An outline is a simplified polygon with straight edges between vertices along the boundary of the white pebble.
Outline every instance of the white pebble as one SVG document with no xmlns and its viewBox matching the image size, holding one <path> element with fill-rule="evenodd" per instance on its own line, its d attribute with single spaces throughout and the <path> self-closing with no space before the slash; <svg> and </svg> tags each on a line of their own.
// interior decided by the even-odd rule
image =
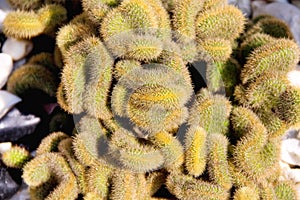
<svg viewBox="0 0 300 200">
<path fill-rule="evenodd" d="M 283 140 L 281 146 L 281 160 L 289 164 L 294 165 L 300 166 L 300 140 L 296 139 L 285 139 L 287 140 Z"/>
<path fill-rule="evenodd" d="M 10 3 L 6 0 L 0 0 L 0 9 L 2 9 L 4 11 L 9 11 L 13 10 L 13 9 Z"/>
<path fill-rule="evenodd" d="M 12 145 L 12 143 L 10 142 L 2 142 L 4 143 L 0 143 L 0 154 L 2 154 L 7 151 L 11 149 Z"/>
<path fill-rule="evenodd" d="M 13 61 L 10 55 L 9 55 L 5 53 L 0 53 L 0 89 L 6 84 L 8 77 L 12 71 L 13 67 Z"/>
<path fill-rule="evenodd" d="M 17 96 L 15 96 L 15 95 L 3 90 L 0 90 L 0 119 L 16 104 L 20 102 L 22 100 Z"/>
<path fill-rule="evenodd" d="M 4 43 L 2 48 L 2 52 L 5 53 L 10 54 L 14 61 L 20 60 L 29 54 L 33 48 L 33 43 L 29 40 L 20 40 L 13 38 L 8 38 Z"/>
<path fill-rule="evenodd" d="M 296 70 L 292 70 L 294 71 L 291 71 L 287 73 L 287 77 L 290 83 L 290 85 L 291 85 L 300 89 L 300 71 Z"/>
</svg>

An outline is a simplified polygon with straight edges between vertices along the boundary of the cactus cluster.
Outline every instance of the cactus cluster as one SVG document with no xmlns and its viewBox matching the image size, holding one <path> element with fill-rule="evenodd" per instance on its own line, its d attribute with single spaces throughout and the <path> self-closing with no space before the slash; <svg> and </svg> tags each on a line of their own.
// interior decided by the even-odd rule
<svg viewBox="0 0 300 200">
<path fill-rule="evenodd" d="M 23 179 L 29 186 L 31 198 L 36 200 L 49 199 L 89 200 L 104 199 L 201 199 L 218 200 L 227 199 L 242 200 L 297 199 L 292 183 L 281 181 L 279 164 L 280 140 L 286 129 L 300 122 L 300 91 L 289 84 L 286 75 L 299 61 L 299 49 L 286 25 L 280 21 L 269 16 L 261 16 L 245 26 L 246 20 L 240 11 L 223 0 L 82 0 L 82 13 L 75 16 L 62 26 L 63 16 L 59 17 L 60 21 L 55 20 L 63 12 L 49 12 L 55 6 L 63 7 L 64 1 L 29 1 L 21 6 L 17 0 L 10 0 L 22 10 L 13 17 L 8 16 L 4 25 L 4 33 L 19 38 L 30 38 L 40 34 L 53 34 L 57 27 L 55 49 L 53 54 L 43 53 L 33 56 L 28 62 L 13 73 L 7 85 L 10 91 L 21 95 L 29 89 L 38 89 L 57 99 L 58 104 L 66 113 L 73 114 L 75 126 L 72 136 L 62 132 L 53 132 L 43 139 L 36 151 L 36 156 L 23 166 Z M 205 62 L 207 87 L 195 90 L 200 81 L 192 78 L 191 69 L 200 62 Z M 29 24 L 31 32 L 17 33 L 16 29 Z M 15 20 L 21 24 L 17 27 L 8 25 Z M 15 19 L 20 15 L 26 22 Z"/>
</svg>

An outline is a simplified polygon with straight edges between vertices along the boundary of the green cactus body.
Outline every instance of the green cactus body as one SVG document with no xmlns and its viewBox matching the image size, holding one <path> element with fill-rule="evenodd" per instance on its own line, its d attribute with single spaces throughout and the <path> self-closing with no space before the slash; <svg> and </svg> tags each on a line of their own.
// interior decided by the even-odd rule
<svg viewBox="0 0 300 200">
<path fill-rule="evenodd" d="M 206 130 L 207 134 L 214 133 L 220 133 L 224 134 L 227 132 L 229 123 L 229 117 L 231 109 L 231 105 L 229 101 L 224 97 L 220 95 L 214 95 L 210 93 L 207 89 L 203 89 L 197 95 L 197 99 L 191 109 L 189 124 L 199 123 L 197 124 Z"/>
<path fill-rule="evenodd" d="M 152 171 L 162 166 L 163 162 L 164 162 L 164 158 L 161 152 L 153 147 L 149 145 L 145 145 L 141 143 L 129 132 L 125 130 L 121 129 L 113 133 L 109 147 L 109 153 L 120 165 L 122 167 L 133 172 L 139 172 L 137 173 Z"/>
<path fill-rule="evenodd" d="M 90 30 L 88 25 L 86 25 L 79 23 L 75 23 L 77 24 L 69 24 L 62 27 L 61 27 L 57 33 L 56 42 L 58 47 L 62 54 L 63 59 L 68 57 L 67 52 L 70 48 L 70 47 L 74 45 L 80 41 L 84 38 L 91 36 L 94 34 L 93 31 Z"/>
<path fill-rule="evenodd" d="M 134 173 L 125 171 L 117 170 L 112 177 L 112 189 L 110 193 L 109 198 L 113 200 L 119 200 L 136 199 L 136 183 L 135 176 L 136 176 Z"/>
<path fill-rule="evenodd" d="M 192 126 L 188 131 L 186 134 L 185 139 L 184 145 L 185 147 L 185 167 L 188 172 L 188 174 L 197 177 L 201 175 L 204 171 L 206 167 L 206 160 L 207 151 L 206 142 L 207 134 L 205 130 L 201 127 L 197 126 Z"/>
<path fill-rule="evenodd" d="M 37 14 L 40 21 L 44 26 L 45 28 L 43 31 L 43 33 L 45 33 L 55 37 L 56 36 L 56 32 L 59 26 L 60 26 L 67 21 L 67 11 L 63 6 L 55 4 L 48 4 L 38 10 Z"/>
<path fill-rule="evenodd" d="M 243 30 L 244 22 L 244 18 L 241 12 L 234 6 L 226 5 L 226 6 L 205 11 L 205 12 L 201 13 L 197 16 L 196 23 L 196 31 L 197 39 L 219 38 L 231 41 L 238 37 Z"/>
<path fill-rule="evenodd" d="M 41 155 L 48 152 L 57 152 L 58 150 L 58 146 L 61 141 L 70 137 L 66 134 L 62 132 L 55 132 L 53 133 L 52 133 L 43 139 L 40 144 L 36 151 L 36 155 Z"/>
<path fill-rule="evenodd" d="M 77 132 L 73 141 L 73 147 L 74 153 L 79 162 L 86 166 L 90 166 L 92 164 L 96 162 L 103 163 L 105 163 L 104 158 L 105 149 L 107 144 L 108 139 L 106 133 L 107 135 L 107 131 L 103 126 L 97 119 L 90 116 L 84 116 L 79 122 L 77 129 L 78 134 Z M 102 148 L 104 152 L 99 152 L 98 148 Z M 100 144 L 104 145 L 103 147 L 99 146 Z"/>
<path fill-rule="evenodd" d="M 109 4 L 113 5 L 117 4 L 117 1 L 113 0 L 109 2 L 108 2 L 101 0 L 82 0 L 82 5 L 83 9 L 87 14 L 90 20 L 94 23 L 99 25 L 103 18 L 110 10 Z"/>
<path fill-rule="evenodd" d="M 185 1 L 176 0 L 174 2 L 173 19 L 173 25 L 175 30 L 178 31 L 180 36 L 184 36 L 179 38 L 179 39 L 184 40 L 187 38 L 191 40 L 196 40 L 195 21 L 196 17 L 200 10 L 202 9 L 203 1 L 191 0 L 183 0 Z"/>
<path fill-rule="evenodd" d="M 86 174 L 88 186 L 87 190 L 91 193 L 94 193 L 97 197 L 98 198 L 104 199 L 108 197 L 109 193 L 109 183 L 112 172 L 113 172 L 111 168 L 105 165 L 98 163 L 94 163 L 88 170 Z"/>
<path fill-rule="evenodd" d="M 173 194 L 178 198 L 184 200 L 192 199 L 207 200 L 223 200 L 228 199 L 229 195 L 225 189 L 224 189 L 220 186 L 206 182 L 201 180 L 197 180 L 187 175 L 172 174 L 168 176 L 166 184 L 169 191 Z"/>
<path fill-rule="evenodd" d="M 150 172 L 146 178 L 147 184 L 147 189 L 149 193 L 150 196 L 153 196 L 161 187 L 165 182 L 167 177 L 167 175 L 165 171 L 161 170 L 162 171 L 158 171 Z"/>
<path fill-rule="evenodd" d="M 58 84 L 56 78 L 53 73 L 52 73 L 45 67 L 40 65 L 34 64 L 25 64 L 13 72 L 11 76 L 9 78 L 7 84 L 7 90 L 19 96 L 23 96 L 27 91 L 34 89 L 39 90 L 47 94 L 51 97 L 54 97 L 56 94 L 56 89 Z M 47 84 L 44 83 L 47 82 Z"/>
<path fill-rule="evenodd" d="M 184 152 L 183 147 L 179 141 L 169 133 L 167 132 L 159 132 L 155 134 L 149 139 L 151 140 L 156 147 L 158 147 L 164 157 L 164 167 L 169 170 L 173 170 L 178 168 L 183 164 L 184 160 Z"/>
<path fill-rule="evenodd" d="M 214 184 L 219 185 L 228 190 L 232 187 L 232 180 L 227 159 L 227 150 L 229 142 L 226 136 L 216 133 L 208 136 L 208 147 L 207 162 L 209 174 L 210 178 Z"/>
<path fill-rule="evenodd" d="M 59 105 L 62 109 L 68 113 L 72 113 L 73 112 L 71 108 L 69 106 L 66 99 L 66 93 L 65 95 L 66 91 L 65 92 L 64 87 L 62 83 L 60 83 L 57 89 L 56 95 L 57 101 Z"/>
<path fill-rule="evenodd" d="M 258 191 L 254 188 L 248 187 L 242 187 L 238 189 L 237 190 L 234 195 L 234 200 L 259 200 L 259 195 Z"/>
<path fill-rule="evenodd" d="M 268 140 L 266 128 L 264 126 L 257 116 L 250 110 L 245 108 L 239 107 L 241 108 L 235 108 L 232 113 L 233 128 L 235 132 L 239 135 L 242 133 L 244 135 L 241 139 L 237 144 L 234 151 L 234 155 L 235 165 L 239 166 L 247 176 L 259 182 L 264 180 L 264 176 L 265 177 L 271 176 L 268 172 L 270 172 L 272 168 L 278 159 L 279 153 L 279 145 L 277 144 L 277 140 Z"/>
<path fill-rule="evenodd" d="M 295 200 L 297 199 L 297 195 L 296 191 L 294 187 L 294 184 L 290 182 L 279 182 L 279 183 L 275 185 L 275 193 L 278 200 L 284 200 L 288 199 Z"/>
<path fill-rule="evenodd" d="M 9 167 L 16 168 L 22 168 L 26 162 L 28 162 L 31 158 L 31 156 L 29 152 L 24 148 L 17 146 L 13 146 L 12 148 L 7 151 L 4 152 L 1 157 L 4 164 Z"/>
<path fill-rule="evenodd" d="M 78 184 L 78 186 L 82 194 L 86 194 L 88 190 L 87 180 L 86 175 L 86 170 L 84 166 L 76 160 L 76 159 L 73 153 L 72 139 L 70 138 L 66 138 L 59 143 L 58 148 L 59 152 L 61 152 L 67 161 L 75 176 Z"/>
<path fill-rule="evenodd" d="M 262 75 L 269 70 L 276 70 L 280 71 L 287 72 L 291 70 L 295 67 L 299 60 L 299 47 L 293 41 L 285 39 L 279 39 L 274 41 L 260 47 L 256 48 L 248 58 L 246 63 L 242 71 L 241 76 L 242 83 L 245 84 Z"/>
<path fill-rule="evenodd" d="M 212 60 L 216 62 L 219 61 L 226 61 L 230 56 L 232 52 L 232 50 L 230 42 L 227 40 L 216 38 L 212 39 L 207 39 L 199 41 L 198 42 L 198 51 L 204 51 L 204 53 L 211 57 Z"/>
<path fill-rule="evenodd" d="M 114 78 L 118 80 L 125 74 L 132 70 L 133 69 L 141 67 L 141 63 L 139 61 L 133 60 L 120 60 L 122 61 L 118 61 L 115 65 L 114 72 Z"/>
<path fill-rule="evenodd" d="M 39 19 L 37 14 L 33 11 L 29 12 L 23 11 L 13 11 L 8 14 L 5 18 L 3 22 L 3 31 L 6 35 L 14 38 L 23 39 L 29 39 L 33 37 L 35 37 L 44 32 L 45 26 Z"/>
</svg>

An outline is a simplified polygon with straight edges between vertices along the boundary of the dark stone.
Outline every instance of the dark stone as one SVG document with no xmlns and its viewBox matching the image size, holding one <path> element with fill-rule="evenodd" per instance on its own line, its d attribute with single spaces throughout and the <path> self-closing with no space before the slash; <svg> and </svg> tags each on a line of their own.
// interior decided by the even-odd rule
<svg viewBox="0 0 300 200">
<path fill-rule="evenodd" d="M 8 172 L 4 167 L 0 165 L 0 200 L 8 199 L 9 198 L 15 194 L 18 190 L 20 186 L 12 179 Z"/>
<path fill-rule="evenodd" d="M 40 121 L 40 118 L 38 118 L 32 115 L 22 115 L 17 109 L 13 109 L 2 119 L 0 121 L 0 142 L 15 141 L 16 141 L 24 136 L 33 133 L 37 125 Z"/>
</svg>

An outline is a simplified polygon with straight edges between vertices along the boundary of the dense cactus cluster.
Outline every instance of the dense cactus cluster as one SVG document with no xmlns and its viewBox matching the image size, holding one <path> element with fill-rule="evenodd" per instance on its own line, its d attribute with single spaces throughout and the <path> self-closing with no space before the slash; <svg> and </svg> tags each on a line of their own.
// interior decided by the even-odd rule
<svg viewBox="0 0 300 200">
<path fill-rule="evenodd" d="M 50 96 L 56 96 L 58 103 L 65 112 L 74 115 L 75 127 L 72 136 L 56 131 L 42 140 L 33 159 L 19 153 L 9 152 L 4 156 L 7 164 L 11 157 L 21 157 L 18 166 L 31 159 L 23 168 L 23 179 L 28 184 L 32 199 L 86 199 L 201 199 L 220 200 L 225 199 L 244 200 L 297 199 L 292 183 L 281 181 L 279 164 L 280 138 L 288 128 L 300 122 L 300 91 L 289 84 L 286 75 L 299 61 L 300 51 L 285 23 L 269 16 L 260 16 L 245 26 L 246 20 L 240 10 L 222 0 L 82 0 L 82 12 L 65 23 L 64 1 L 28 1 L 24 5 L 15 0 L 9 0 L 22 11 L 7 16 L 4 22 L 4 31 L 7 35 L 19 38 L 31 38 L 41 34 L 53 35 L 56 29 L 56 47 L 53 54 L 43 53 L 33 56 L 28 62 L 13 73 L 7 84 L 8 90 L 19 95 L 30 89 L 40 90 Z M 204 62 L 205 79 L 208 85 L 201 85 L 199 80 L 192 78 L 191 71 Z M 24 27 L 23 32 L 17 31 L 20 27 Z M 197 92 L 195 85 L 202 88 Z"/>
</svg>

